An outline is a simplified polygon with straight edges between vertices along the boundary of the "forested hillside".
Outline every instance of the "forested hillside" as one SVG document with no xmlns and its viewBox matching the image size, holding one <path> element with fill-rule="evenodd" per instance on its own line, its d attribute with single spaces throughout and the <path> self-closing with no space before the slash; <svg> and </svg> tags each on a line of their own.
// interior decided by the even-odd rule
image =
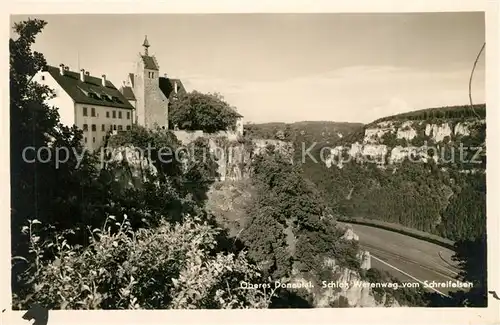
<svg viewBox="0 0 500 325">
<path fill-rule="evenodd" d="M 290 141 L 295 141 L 305 139 L 312 142 L 316 142 L 324 144 L 332 144 L 339 139 L 346 135 L 364 126 L 360 123 L 334 122 L 326 121 L 300 121 L 302 122 L 288 123 L 272 123 L 250 124 L 245 124 L 245 133 L 254 138 L 267 139 L 276 139 Z"/>
<path fill-rule="evenodd" d="M 450 108 L 426 110 L 385 119 L 369 124 L 361 132 L 357 131 L 343 139 L 330 148 L 337 148 L 344 151 L 336 156 L 329 149 L 330 159 L 346 160 L 340 165 L 330 165 L 320 158 L 321 146 L 316 146 L 310 153 L 317 158 L 318 164 L 309 159 L 303 164 L 305 175 L 319 186 L 329 203 L 339 215 L 380 220 L 399 224 L 439 235 L 454 240 L 474 238 L 485 232 L 485 170 L 486 158 L 484 145 L 485 133 L 485 125 L 476 119 L 471 118 L 470 111 L 456 106 L 457 113 Z M 426 119 L 427 116 L 439 115 L 443 111 L 453 118 Z M 484 105 L 476 107 L 475 111 L 484 116 Z M 433 150 L 436 156 L 424 156 Z M 460 128 L 464 125 L 469 126 L 465 131 Z M 463 146 L 462 159 L 459 149 Z"/>
<path fill-rule="evenodd" d="M 486 268 L 485 260 L 486 212 L 486 153 L 485 140 L 486 126 L 485 121 L 486 105 L 476 105 L 473 109 L 469 106 L 445 107 L 412 112 L 380 119 L 344 137 L 331 146 L 314 146 L 310 151 L 312 158 L 300 161 L 305 177 L 315 183 L 335 215 L 346 219 L 359 218 L 393 223 L 445 237 L 456 242 L 457 259 L 463 261 L 480 256 L 481 265 L 468 274 L 477 283 L 475 303 L 481 305 L 485 304 Z M 295 142 L 296 149 L 302 147 L 303 143 Z"/>
</svg>

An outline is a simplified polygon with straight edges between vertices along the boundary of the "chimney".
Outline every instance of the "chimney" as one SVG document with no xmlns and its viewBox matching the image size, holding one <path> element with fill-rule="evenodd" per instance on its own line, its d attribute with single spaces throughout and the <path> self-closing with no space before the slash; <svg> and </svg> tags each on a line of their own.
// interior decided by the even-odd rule
<svg viewBox="0 0 500 325">
<path fill-rule="evenodd" d="M 164 78 L 167 78 L 167 74 L 165 72 L 164 74 Z"/>
<path fill-rule="evenodd" d="M 104 73 L 102 76 L 102 86 L 105 87 L 106 87 L 106 76 Z"/>
<path fill-rule="evenodd" d="M 59 66 L 59 70 L 61 75 L 65 75 L 64 74 L 65 67 L 64 64 L 60 64 Z"/>
<path fill-rule="evenodd" d="M 90 76 L 90 72 L 88 71 L 86 71 L 85 74 L 86 76 Z"/>
<path fill-rule="evenodd" d="M 178 92 L 178 84 L 176 80 L 174 83 L 174 89 L 176 95 Z"/>
<path fill-rule="evenodd" d="M 85 82 L 85 71 L 86 70 L 82 69 L 80 71 L 80 80 L 83 82 Z"/>
<path fill-rule="evenodd" d="M 64 71 L 69 71 L 69 67 L 67 66 L 65 66 L 64 69 Z"/>
</svg>

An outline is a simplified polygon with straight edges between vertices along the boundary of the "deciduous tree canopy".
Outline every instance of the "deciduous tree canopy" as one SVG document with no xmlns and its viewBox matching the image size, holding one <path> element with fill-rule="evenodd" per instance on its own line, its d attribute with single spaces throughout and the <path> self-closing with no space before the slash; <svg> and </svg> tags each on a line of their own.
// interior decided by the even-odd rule
<svg viewBox="0 0 500 325">
<path fill-rule="evenodd" d="M 218 131 L 230 130 L 235 128 L 237 120 L 240 115 L 218 94 L 205 94 L 197 91 L 193 91 L 185 95 L 174 101 L 169 110 L 169 124 L 173 127 L 177 126 L 179 129 L 188 130 L 201 130 L 208 133 L 214 133 Z"/>
</svg>

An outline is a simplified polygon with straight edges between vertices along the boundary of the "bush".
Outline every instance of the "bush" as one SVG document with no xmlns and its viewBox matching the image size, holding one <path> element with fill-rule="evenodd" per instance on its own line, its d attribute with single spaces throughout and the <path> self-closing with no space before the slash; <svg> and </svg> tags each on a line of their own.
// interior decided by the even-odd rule
<svg viewBox="0 0 500 325">
<path fill-rule="evenodd" d="M 240 288 L 240 281 L 259 284 L 262 280 L 256 269 L 248 263 L 244 253 L 237 255 L 214 252 L 217 242 L 215 238 L 219 230 L 201 222 L 198 218 L 186 217 L 185 223 L 173 226 L 163 222 L 157 229 L 143 229 L 133 232 L 126 216 L 121 223 L 115 222 L 115 217 L 109 217 L 104 227 L 93 231 L 89 246 L 84 249 L 69 246 L 61 235 L 52 242 L 40 243 L 35 230 L 37 222 L 31 222 L 29 227 L 23 228 L 30 238 L 33 264 L 37 267 L 29 274 L 24 274 L 33 281 L 34 288 L 23 301 L 14 296 L 15 307 L 23 309 L 35 301 L 51 309 L 163 309 L 180 308 L 184 309 L 203 308 L 267 308 L 272 296 L 262 291 L 244 289 Z M 55 248 L 55 260 L 44 263 L 40 262 L 43 252 Z"/>
<path fill-rule="evenodd" d="M 184 130 L 201 130 L 208 133 L 214 133 L 218 131 L 232 130 L 236 127 L 236 123 L 240 115 L 218 94 L 205 94 L 194 91 L 183 96 L 178 100 L 174 102 L 169 112 L 170 125 L 175 126 Z"/>
</svg>

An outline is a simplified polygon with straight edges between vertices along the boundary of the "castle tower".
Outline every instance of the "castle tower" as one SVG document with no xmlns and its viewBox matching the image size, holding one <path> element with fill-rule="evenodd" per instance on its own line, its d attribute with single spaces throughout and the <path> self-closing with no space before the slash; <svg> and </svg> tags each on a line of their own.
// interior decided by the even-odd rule
<svg viewBox="0 0 500 325">
<path fill-rule="evenodd" d="M 150 44 L 146 35 L 142 45 L 144 48 L 144 53 L 139 53 L 136 65 L 136 70 L 134 74 L 134 82 L 133 86 L 136 99 L 136 118 L 137 124 L 141 125 L 147 128 L 152 128 L 159 127 L 168 129 L 168 99 L 159 88 L 159 66 L 155 56 L 151 56 L 149 52 Z"/>
</svg>

